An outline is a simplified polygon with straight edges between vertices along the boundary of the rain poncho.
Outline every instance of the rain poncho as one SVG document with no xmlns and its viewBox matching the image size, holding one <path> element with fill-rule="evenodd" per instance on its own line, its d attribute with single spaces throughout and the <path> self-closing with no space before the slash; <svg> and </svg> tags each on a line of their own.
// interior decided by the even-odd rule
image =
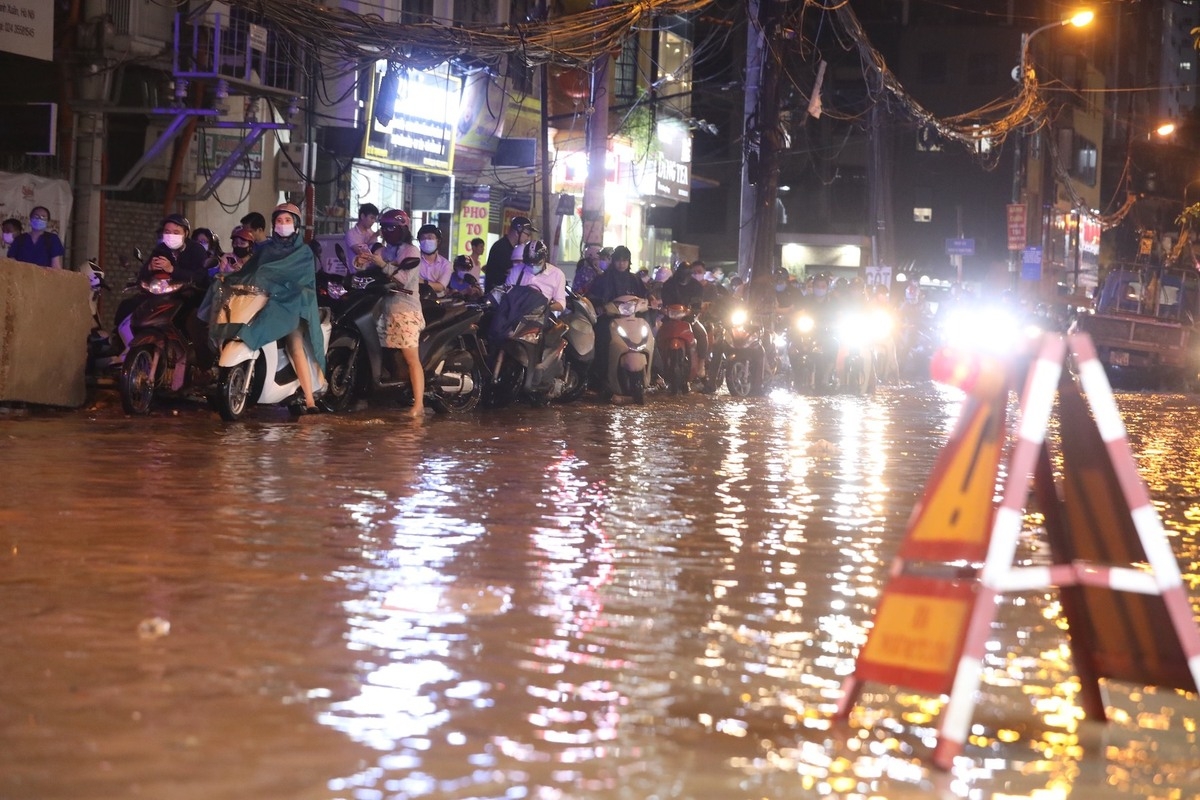
<svg viewBox="0 0 1200 800">
<path fill-rule="evenodd" d="M 250 348 L 257 349 L 269 342 L 282 338 L 306 323 L 308 339 L 319 367 L 325 369 L 325 345 L 320 323 L 316 291 L 316 260 L 312 250 L 296 234 L 286 239 L 273 236 L 259 247 L 240 270 L 230 273 L 211 287 L 204 309 L 219 309 L 221 305 L 221 288 L 234 285 L 249 285 L 265 291 L 269 296 L 268 304 L 248 323 L 214 323 L 209 334 L 217 346 L 232 338 L 240 339 Z"/>
</svg>

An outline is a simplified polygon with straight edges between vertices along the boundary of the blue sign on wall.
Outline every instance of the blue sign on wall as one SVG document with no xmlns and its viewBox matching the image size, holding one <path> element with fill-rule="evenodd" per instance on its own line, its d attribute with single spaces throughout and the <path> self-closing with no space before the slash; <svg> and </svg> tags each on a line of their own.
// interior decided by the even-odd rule
<svg viewBox="0 0 1200 800">
<path fill-rule="evenodd" d="M 948 256 L 958 255 L 971 256 L 975 255 L 975 240 L 971 238 L 958 239 L 945 239 L 946 252 Z"/>
<path fill-rule="evenodd" d="M 1021 279 L 1029 281 L 1040 281 L 1042 276 L 1042 247 L 1027 247 L 1022 252 Z"/>
</svg>

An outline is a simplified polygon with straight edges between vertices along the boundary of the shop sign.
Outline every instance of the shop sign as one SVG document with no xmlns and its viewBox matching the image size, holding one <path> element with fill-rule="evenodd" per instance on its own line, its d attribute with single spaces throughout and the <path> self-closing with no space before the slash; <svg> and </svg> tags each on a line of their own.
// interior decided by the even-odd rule
<svg viewBox="0 0 1200 800">
<path fill-rule="evenodd" d="M 397 72 L 385 61 L 377 62 L 372 89 L 369 119 L 370 131 L 365 143 L 364 158 L 385 163 L 445 174 L 452 173 L 454 149 L 461 94 L 461 79 L 450 74 L 447 64 L 429 71 L 410 70 Z"/>
<path fill-rule="evenodd" d="M 459 214 L 458 233 L 456 241 L 463 245 L 475 238 L 487 239 L 488 223 L 490 212 L 490 186 L 477 186 L 467 190 L 464 194 Z"/>
</svg>

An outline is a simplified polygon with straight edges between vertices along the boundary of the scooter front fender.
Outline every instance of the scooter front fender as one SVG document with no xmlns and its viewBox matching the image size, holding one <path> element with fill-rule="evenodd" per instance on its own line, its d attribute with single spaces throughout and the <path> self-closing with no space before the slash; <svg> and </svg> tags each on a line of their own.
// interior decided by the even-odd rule
<svg viewBox="0 0 1200 800">
<path fill-rule="evenodd" d="M 646 370 L 649 363 L 648 354 L 644 352 L 631 350 L 621 354 L 618 362 L 620 369 L 630 372 L 642 372 Z"/>
<path fill-rule="evenodd" d="M 218 363 L 220 367 L 231 367 L 244 362 L 255 359 L 256 352 L 250 348 L 243 342 L 239 340 L 230 340 L 222 347 Z"/>
</svg>

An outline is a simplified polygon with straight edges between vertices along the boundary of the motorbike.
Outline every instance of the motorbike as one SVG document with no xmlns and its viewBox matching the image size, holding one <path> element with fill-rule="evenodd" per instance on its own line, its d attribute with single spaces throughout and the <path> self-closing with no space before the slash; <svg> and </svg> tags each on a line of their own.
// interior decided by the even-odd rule
<svg viewBox="0 0 1200 800">
<path fill-rule="evenodd" d="M 858 394 L 872 394 L 877 383 L 876 355 L 880 344 L 890 338 L 894 322 L 890 314 L 882 308 L 856 308 L 846 310 L 838 319 L 837 328 L 838 346 L 837 365 L 834 376 L 837 388 L 841 391 Z"/>
<path fill-rule="evenodd" d="M 188 329 L 202 297 L 202 290 L 194 284 L 173 282 L 164 274 L 157 274 L 149 280 L 140 282 L 139 286 L 148 296 L 135 307 L 125 323 L 132 335 L 122 361 L 118 387 L 123 409 L 128 414 L 144 415 L 149 413 L 157 394 L 183 395 L 188 389 L 207 383 L 208 371 L 199 367 L 196 362 L 196 346 Z"/>
<path fill-rule="evenodd" d="M 236 336 L 220 343 L 216 385 L 210 396 L 210 401 L 225 421 L 238 421 L 250 406 L 287 403 L 293 413 L 301 413 L 302 405 L 296 403 L 300 385 L 295 368 L 287 355 L 284 340 L 269 342 L 257 350 L 250 348 Z M 254 286 L 222 284 L 212 305 L 210 323 L 214 325 L 228 323 L 250 323 L 266 306 L 269 298 L 266 292 Z M 319 383 L 319 371 L 307 337 L 303 337 L 314 387 Z M 322 309 L 320 321 L 325 343 L 329 342 L 332 329 L 329 309 Z"/>
<path fill-rule="evenodd" d="M 765 392 L 769 378 L 773 376 L 776 366 L 776 359 L 768 356 L 767 343 L 774 351 L 774 342 L 769 340 L 770 334 L 764 325 L 754 319 L 746 307 L 738 305 L 730 312 L 724 338 L 718 347 L 714 346 L 714 353 L 711 376 L 718 383 L 723 375 L 730 395 L 738 397 L 761 394 Z"/>
<path fill-rule="evenodd" d="M 608 328 L 609 342 L 606 386 L 609 391 L 632 398 L 639 405 L 644 404 L 646 387 L 649 383 L 655 345 L 653 332 L 648 321 L 639 315 L 645 313 L 648 308 L 647 299 L 625 294 L 614 299 L 605 306 L 606 313 L 611 319 Z"/>
<path fill-rule="evenodd" d="M 398 289 L 381 274 L 360 273 L 349 278 L 350 289 L 334 300 L 335 319 L 326 357 L 327 390 L 319 402 L 327 411 L 340 412 L 348 410 L 359 396 L 389 390 L 412 392 L 408 376 L 397 377 L 386 374 L 383 347 L 378 337 L 376 324 L 387 296 Z M 482 306 L 449 299 L 438 300 L 430 298 L 422 302 L 426 322 L 417 347 L 425 376 L 425 387 L 433 408 L 440 413 L 455 414 L 473 410 L 481 399 L 486 361 L 478 333 L 479 323 L 484 314 Z"/>
<path fill-rule="evenodd" d="M 568 324 L 554 317 L 545 299 L 538 290 L 527 286 L 517 286 L 502 292 L 494 291 L 489 297 L 501 298 L 489 315 L 489 344 L 494 351 L 485 403 L 491 407 L 502 407 L 521 399 L 540 407 L 562 398 L 568 389 L 565 353 L 568 343 Z"/>
<path fill-rule="evenodd" d="M 659 368 L 668 391 L 673 394 L 686 393 L 690 391 L 690 380 L 693 369 L 690 354 L 696 342 L 696 338 L 692 328 L 693 316 L 691 311 L 686 305 L 672 304 L 663 309 L 663 319 L 658 331 L 656 339 L 660 363 Z"/>
<path fill-rule="evenodd" d="M 569 402 L 581 396 L 587 388 L 589 375 L 595 355 L 595 326 L 597 317 L 591 302 L 585 297 L 567 288 L 567 307 L 559 319 L 567 326 L 566 339 L 565 360 L 562 391 L 556 399 L 560 402 Z"/>
</svg>

